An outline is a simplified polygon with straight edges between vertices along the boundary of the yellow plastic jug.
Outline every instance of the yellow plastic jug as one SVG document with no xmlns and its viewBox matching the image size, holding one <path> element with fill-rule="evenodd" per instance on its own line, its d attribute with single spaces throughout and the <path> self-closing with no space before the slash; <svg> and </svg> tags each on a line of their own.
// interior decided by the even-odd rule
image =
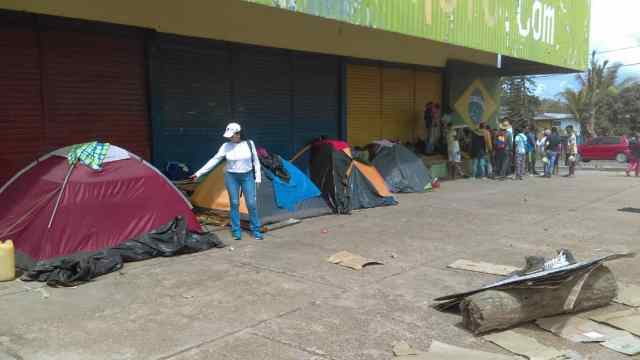
<svg viewBox="0 0 640 360">
<path fill-rule="evenodd" d="M 14 246 L 12 240 L 8 240 L 4 242 L 0 241 L 0 281 L 9 281 L 15 279 L 15 255 Z"/>
</svg>

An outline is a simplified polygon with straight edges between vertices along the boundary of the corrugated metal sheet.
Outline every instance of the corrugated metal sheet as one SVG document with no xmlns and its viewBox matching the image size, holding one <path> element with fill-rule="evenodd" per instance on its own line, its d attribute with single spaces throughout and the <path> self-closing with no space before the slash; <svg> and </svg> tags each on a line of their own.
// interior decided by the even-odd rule
<svg viewBox="0 0 640 360">
<path fill-rule="evenodd" d="M 142 37 L 131 34 L 125 38 L 86 32 L 50 30 L 41 34 L 44 61 L 46 114 L 47 122 L 47 148 L 51 150 L 63 146 L 97 139 L 119 145 L 147 159 L 150 157 L 150 130 L 147 115 L 147 107 L 144 52 Z"/>
<path fill-rule="evenodd" d="M 0 170 L 0 186 L 18 171 L 42 154 L 43 128 L 41 93 L 41 83 L 37 39 L 37 34 L 31 29 L 0 27 L 0 162 L 2 166 Z"/>
<path fill-rule="evenodd" d="M 396 141 L 398 140 L 403 142 L 411 140 L 414 128 L 413 124 L 414 92 L 414 72 L 410 69 L 401 69 L 386 67 L 382 68 L 382 138 Z"/>
<path fill-rule="evenodd" d="M 224 141 L 221 135 L 227 123 L 231 118 L 231 71 L 230 54 L 226 45 L 211 41 L 160 35 L 152 48 L 151 73 L 152 112 L 154 135 L 154 164 L 163 169 L 169 161 L 178 161 L 186 164 L 193 170 L 207 161 Z"/>
<path fill-rule="evenodd" d="M 292 142 L 292 81 L 290 53 L 286 51 L 245 46 L 237 46 L 232 49 L 233 55 L 233 66 L 234 118 L 243 125 L 246 135 L 260 145 L 287 158 L 293 155 Z"/>
<path fill-rule="evenodd" d="M 356 146 L 368 144 L 372 140 L 381 138 L 381 116 L 382 100 L 381 71 L 378 66 L 353 64 L 349 64 L 347 68 L 347 135 L 349 143 Z"/>
<path fill-rule="evenodd" d="M 323 136 L 338 138 L 339 100 L 339 61 L 337 57 L 296 53 L 293 58 L 293 126 L 294 130 L 293 141 L 293 150 L 297 151 L 314 139 Z"/>
<path fill-rule="evenodd" d="M 430 102 L 441 104 L 442 102 L 442 74 L 438 73 L 415 70 L 415 99 L 414 116 L 415 136 L 414 140 L 420 139 L 424 139 L 426 134 L 424 120 L 424 113 L 425 105 Z"/>
<path fill-rule="evenodd" d="M 424 137 L 423 111 L 425 103 L 429 101 L 440 102 L 442 89 L 442 74 L 407 68 L 400 68 L 387 65 L 375 65 L 347 64 L 347 115 L 348 141 L 355 146 L 364 145 L 378 139 L 385 138 L 390 140 L 409 141 L 416 140 L 421 133 Z"/>
</svg>

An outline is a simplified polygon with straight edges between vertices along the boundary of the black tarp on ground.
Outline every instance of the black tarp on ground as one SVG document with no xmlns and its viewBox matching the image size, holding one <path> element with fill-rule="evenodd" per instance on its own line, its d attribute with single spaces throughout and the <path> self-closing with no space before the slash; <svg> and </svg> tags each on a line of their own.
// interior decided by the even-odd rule
<svg viewBox="0 0 640 360">
<path fill-rule="evenodd" d="M 432 178 L 422 160 L 414 154 L 411 150 L 400 144 L 392 146 L 377 146 L 377 150 L 373 159 L 372 163 L 384 178 L 391 191 L 395 193 L 407 193 L 424 192 L 427 185 L 432 182 Z"/>
<path fill-rule="evenodd" d="M 352 210 L 357 209 L 396 205 L 397 201 L 392 197 L 380 196 L 368 179 L 356 166 L 352 166 L 353 159 L 342 151 L 336 150 L 331 144 L 319 144 L 313 146 L 311 150 L 311 178 L 321 191 L 323 195 L 335 213 L 342 214 L 349 214 Z"/>
<path fill-rule="evenodd" d="M 123 263 L 144 260 L 156 257 L 167 257 L 198 252 L 214 248 L 224 248 L 224 243 L 211 233 L 204 233 L 200 234 L 187 231 L 186 221 L 181 217 L 176 217 L 173 221 L 149 233 L 136 238 L 125 241 L 117 246 L 90 253 L 82 253 L 41 261 L 30 267 L 22 277 L 22 281 L 38 281 L 45 282 L 51 286 L 73 286 L 87 282 L 96 277 L 119 270 L 123 267 Z"/>
</svg>

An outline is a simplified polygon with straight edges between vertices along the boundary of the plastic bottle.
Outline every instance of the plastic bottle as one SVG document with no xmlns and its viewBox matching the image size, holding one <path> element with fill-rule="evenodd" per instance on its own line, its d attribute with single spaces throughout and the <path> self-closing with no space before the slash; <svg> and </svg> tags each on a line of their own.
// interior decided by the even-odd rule
<svg viewBox="0 0 640 360">
<path fill-rule="evenodd" d="M 9 281 L 14 280 L 15 276 L 15 255 L 14 246 L 12 240 L 8 240 L 4 242 L 0 241 L 0 281 Z"/>
</svg>

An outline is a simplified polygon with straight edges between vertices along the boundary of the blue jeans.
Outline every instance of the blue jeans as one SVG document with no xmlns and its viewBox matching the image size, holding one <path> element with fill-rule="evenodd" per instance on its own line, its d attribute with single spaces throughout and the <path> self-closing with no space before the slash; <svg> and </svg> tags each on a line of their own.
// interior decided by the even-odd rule
<svg viewBox="0 0 640 360">
<path fill-rule="evenodd" d="M 477 178 L 481 178 L 486 176 L 485 171 L 486 163 L 485 165 L 486 160 L 484 155 L 480 155 L 472 160 L 472 176 Z"/>
<path fill-rule="evenodd" d="M 240 189 L 244 195 L 246 206 L 249 212 L 251 230 L 255 235 L 259 235 L 261 226 L 257 208 L 256 189 L 256 184 L 252 170 L 245 173 L 233 173 L 225 172 L 224 177 L 225 186 L 229 195 L 230 207 L 231 229 L 233 235 L 239 237 L 241 233 L 239 205 L 240 205 Z"/>
<path fill-rule="evenodd" d="M 548 162 L 545 166 L 545 176 L 549 176 L 549 177 L 553 174 L 553 170 L 554 170 L 557 153 L 556 151 L 547 151 L 547 154 Z"/>
</svg>

